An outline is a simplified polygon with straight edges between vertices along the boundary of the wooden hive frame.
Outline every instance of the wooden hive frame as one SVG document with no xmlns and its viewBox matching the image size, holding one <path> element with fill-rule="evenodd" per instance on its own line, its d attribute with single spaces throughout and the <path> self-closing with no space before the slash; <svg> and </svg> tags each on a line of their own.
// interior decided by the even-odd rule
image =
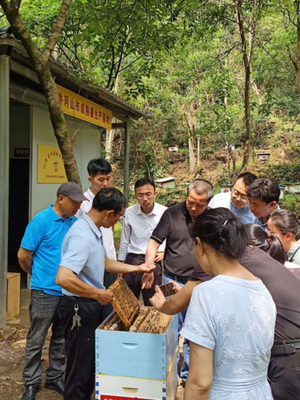
<svg viewBox="0 0 300 400">
<path fill-rule="evenodd" d="M 113 292 L 114 298 L 111 303 L 114 309 L 124 324 L 127 329 L 130 326 L 139 312 L 140 308 L 140 304 L 138 300 L 128 286 L 123 278 L 118 278 L 107 290 Z"/>
</svg>

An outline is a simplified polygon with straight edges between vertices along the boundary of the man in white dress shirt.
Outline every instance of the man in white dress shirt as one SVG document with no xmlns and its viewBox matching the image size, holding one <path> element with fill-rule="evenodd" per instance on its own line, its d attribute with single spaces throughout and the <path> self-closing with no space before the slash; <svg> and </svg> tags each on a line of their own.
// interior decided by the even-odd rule
<svg viewBox="0 0 300 400">
<path fill-rule="evenodd" d="M 216 194 L 212 199 L 208 205 L 209 208 L 217 208 L 221 207 L 229 209 L 233 214 L 245 224 L 249 223 L 253 223 L 255 217 L 250 210 L 249 205 L 249 201 L 247 195 L 247 189 L 257 177 L 253 174 L 249 172 L 244 172 L 239 175 L 235 181 L 232 188 L 231 192 L 223 193 Z"/>
<path fill-rule="evenodd" d="M 92 159 L 88 164 L 87 168 L 89 176 L 88 175 L 88 180 L 92 186 L 83 194 L 89 201 L 83 202 L 87 204 L 82 203 L 79 211 L 77 212 L 76 217 L 81 217 L 84 212 L 88 213 L 92 207 L 92 204 L 95 196 L 102 188 L 111 187 L 112 175 L 112 171 L 111 166 L 108 161 L 102 158 Z M 116 260 L 116 252 L 114 244 L 113 232 L 112 228 L 105 228 L 101 227 L 101 231 L 103 238 L 103 242 L 106 252 L 107 257 L 110 259 Z"/>
<path fill-rule="evenodd" d="M 103 188 L 111 187 L 112 179 L 112 170 L 109 162 L 102 158 L 91 159 L 87 166 L 88 176 L 88 180 L 92 186 L 83 194 L 89 201 L 85 201 L 85 205 L 81 204 L 80 210 L 77 212 L 76 217 L 80 218 L 84 213 L 88 213 L 92 207 L 93 201 L 96 194 Z M 107 258 L 114 260 L 116 260 L 116 252 L 114 244 L 113 227 L 107 228 L 101 227 L 100 230 L 102 234 L 104 248 L 105 248 Z M 117 274 L 106 272 L 105 270 L 104 279 L 104 286 L 108 288 L 117 278 Z M 103 319 L 113 311 L 111 304 L 108 304 L 103 307 Z"/>
<path fill-rule="evenodd" d="M 148 243 L 153 231 L 159 222 L 162 215 L 167 208 L 155 202 L 156 195 L 154 182 L 150 179 L 144 178 L 138 180 L 135 184 L 135 197 L 138 204 L 127 208 L 125 214 L 124 218 L 119 251 L 118 255 L 119 261 L 124 261 L 128 264 L 135 265 L 139 265 L 145 263 L 145 255 Z M 158 249 L 155 259 L 156 268 L 154 271 L 154 281 L 151 288 L 142 290 L 143 299 L 146 306 L 151 306 L 149 299 L 155 294 L 155 286 L 162 284 L 162 270 L 161 261 L 164 256 L 164 252 L 165 242 Z M 136 273 L 124 274 L 123 277 L 138 299 L 140 295 L 143 274 L 136 271 Z"/>
</svg>

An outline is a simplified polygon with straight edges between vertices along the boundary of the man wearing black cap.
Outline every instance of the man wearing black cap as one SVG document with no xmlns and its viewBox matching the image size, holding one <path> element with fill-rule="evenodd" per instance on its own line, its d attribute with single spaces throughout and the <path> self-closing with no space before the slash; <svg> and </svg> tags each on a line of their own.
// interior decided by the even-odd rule
<svg viewBox="0 0 300 400">
<path fill-rule="evenodd" d="M 64 384 L 61 378 L 65 370 L 64 341 L 64 335 L 57 316 L 57 311 L 62 295 L 61 288 L 55 284 L 55 277 L 59 267 L 61 255 L 61 247 L 65 235 L 77 218 L 74 217 L 82 202 L 86 200 L 79 185 L 72 182 L 67 182 L 58 187 L 56 204 L 50 204 L 48 208 L 38 213 L 30 222 L 27 227 L 18 252 L 18 258 L 21 268 L 31 276 L 31 300 L 29 308 L 30 326 L 27 338 L 23 377 L 25 391 L 22 400 L 33 400 L 40 384 L 42 376 L 41 355 L 46 336 L 49 328 L 52 323 L 52 333 L 49 350 L 49 367 L 46 372 L 46 380 L 45 387 L 56 391 L 63 396 Z"/>
</svg>

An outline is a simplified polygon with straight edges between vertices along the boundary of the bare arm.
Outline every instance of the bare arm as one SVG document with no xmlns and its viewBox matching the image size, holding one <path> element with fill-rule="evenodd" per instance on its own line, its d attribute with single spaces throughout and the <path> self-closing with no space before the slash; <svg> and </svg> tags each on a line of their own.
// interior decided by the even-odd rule
<svg viewBox="0 0 300 400">
<path fill-rule="evenodd" d="M 73 293 L 81 297 L 90 298 L 97 300 L 100 304 L 104 305 L 108 303 L 113 300 L 113 294 L 105 289 L 99 289 L 89 285 L 81 281 L 74 272 L 67 268 L 62 266 L 60 266 L 55 280 L 56 284 L 60 286 L 69 292 Z"/>
<path fill-rule="evenodd" d="M 208 349 L 198 345 L 190 341 L 190 361 L 189 372 L 186 386 L 184 396 L 184 400 L 208 400 L 213 379 L 213 350 Z"/>
<path fill-rule="evenodd" d="M 148 264 L 153 263 L 155 260 L 156 254 L 159 247 L 159 243 L 158 243 L 152 239 L 150 239 L 146 250 L 145 258 L 145 262 Z"/>
<path fill-rule="evenodd" d="M 126 264 L 122 262 L 116 261 L 105 257 L 105 270 L 109 272 L 116 273 L 124 273 L 141 272 L 148 273 L 152 272 L 155 268 L 155 264 L 151 264 L 149 265 L 145 264 L 137 265 L 132 265 Z"/>
<path fill-rule="evenodd" d="M 192 293 L 194 287 L 201 283 L 201 281 L 188 281 L 179 291 L 179 292 L 173 295 L 166 299 L 163 294 L 159 287 L 156 287 L 156 292 L 150 300 L 151 304 L 158 310 L 163 313 L 170 315 L 174 315 L 183 311 L 189 304 Z"/>
<path fill-rule="evenodd" d="M 32 259 L 33 251 L 30 251 L 20 247 L 17 255 L 19 263 L 21 267 L 27 274 L 31 275 L 32 273 Z"/>
</svg>

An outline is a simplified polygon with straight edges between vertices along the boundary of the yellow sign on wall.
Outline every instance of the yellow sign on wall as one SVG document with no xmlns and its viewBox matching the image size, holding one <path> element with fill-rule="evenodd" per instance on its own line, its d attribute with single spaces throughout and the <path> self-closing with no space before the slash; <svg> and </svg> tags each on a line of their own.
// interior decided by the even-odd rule
<svg viewBox="0 0 300 400">
<path fill-rule="evenodd" d="M 37 183 L 62 183 L 67 182 L 67 179 L 63 162 L 61 153 L 58 147 L 55 147 L 38 144 L 38 176 Z"/>
<path fill-rule="evenodd" d="M 63 112 L 74 117 L 104 128 L 111 129 L 112 119 L 112 112 L 85 98 L 58 85 L 57 86 L 58 94 Z"/>
</svg>

